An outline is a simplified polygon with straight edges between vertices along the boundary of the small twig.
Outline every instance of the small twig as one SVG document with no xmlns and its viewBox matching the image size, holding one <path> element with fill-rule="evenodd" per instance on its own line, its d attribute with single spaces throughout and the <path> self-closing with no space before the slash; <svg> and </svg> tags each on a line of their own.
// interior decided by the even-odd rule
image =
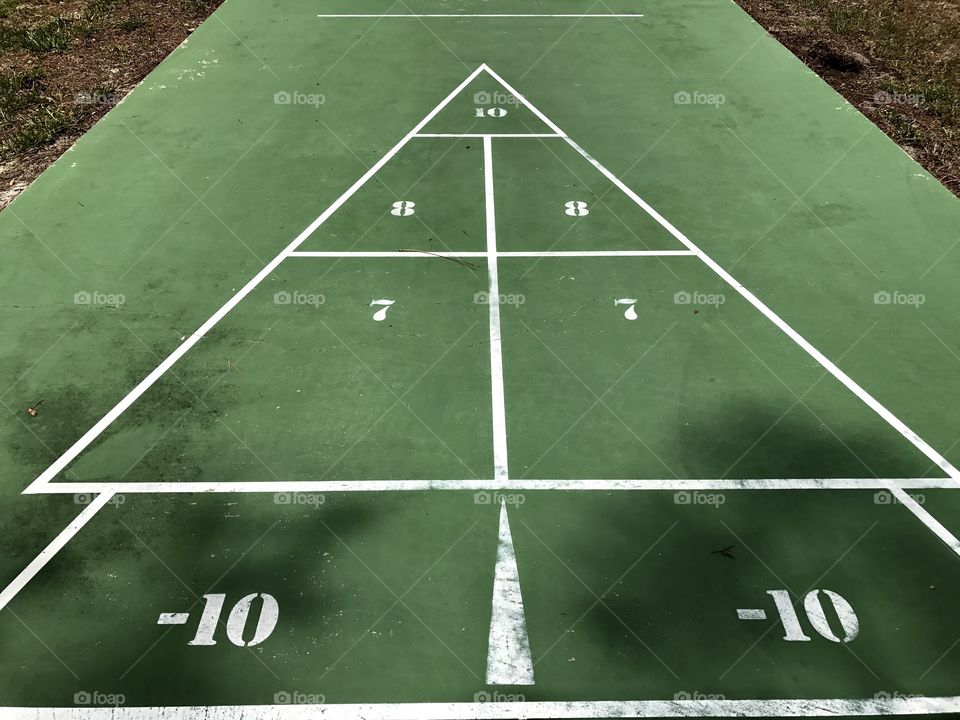
<svg viewBox="0 0 960 720">
<path fill-rule="evenodd" d="M 469 269 L 475 270 L 479 269 L 479 266 L 473 263 L 456 258 L 434 252 L 408 248 L 401 248 L 398 252 L 412 252 L 421 253 L 449 260 Z"/>
</svg>

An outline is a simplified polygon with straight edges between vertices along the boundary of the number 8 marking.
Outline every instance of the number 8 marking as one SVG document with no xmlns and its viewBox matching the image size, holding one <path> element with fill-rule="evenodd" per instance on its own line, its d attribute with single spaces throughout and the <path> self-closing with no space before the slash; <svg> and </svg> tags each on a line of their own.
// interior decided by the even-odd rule
<svg viewBox="0 0 960 720">
<path fill-rule="evenodd" d="M 392 204 L 391 214 L 395 216 L 412 216 L 415 212 L 415 207 L 416 203 L 411 201 L 397 201 Z"/>
</svg>

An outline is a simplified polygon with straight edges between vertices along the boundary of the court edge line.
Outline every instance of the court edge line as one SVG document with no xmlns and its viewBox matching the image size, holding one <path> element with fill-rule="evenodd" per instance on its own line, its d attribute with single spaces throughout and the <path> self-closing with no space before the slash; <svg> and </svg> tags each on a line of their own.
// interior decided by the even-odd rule
<svg viewBox="0 0 960 720">
<path fill-rule="evenodd" d="M 99 495 L 88 505 L 0 592 L 0 611 L 7 606 L 14 598 L 79 531 L 95 516 L 114 495 L 111 491 L 106 491 Z"/>
<path fill-rule="evenodd" d="M 423 252 L 412 250 L 408 251 L 293 251 L 288 256 L 292 258 L 302 258 L 306 257 L 321 258 L 405 258 L 409 257 L 420 258 L 453 258 L 486 257 L 490 253 L 483 251 L 445 252 Z M 696 253 L 689 250 L 642 250 L 602 251 L 496 251 L 496 257 L 516 257 L 520 258 L 537 257 L 653 257 L 669 256 L 696 257 Z"/>
<path fill-rule="evenodd" d="M 500 296 L 499 290 L 493 167 L 492 139 L 484 136 L 483 141 L 484 167 L 484 183 L 487 253 L 489 284 L 487 301 L 489 308 L 489 324 L 492 418 L 494 473 L 496 481 L 505 481 L 509 478 L 508 463 L 501 337 Z"/>
<path fill-rule="evenodd" d="M 187 493 L 268 493 L 280 494 L 302 492 L 417 492 L 430 490 L 495 492 L 503 490 L 532 491 L 691 491 L 724 490 L 734 491 L 861 490 L 909 490 L 958 489 L 955 481 L 949 478 L 906 478 L 902 479 L 852 478 L 662 479 L 507 479 L 443 480 L 364 480 L 195 482 L 52 482 L 37 488 L 28 488 L 24 494 L 92 494 L 107 492 L 116 494 Z"/>
<path fill-rule="evenodd" d="M 305 720 L 309 718 L 335 718 L 339 720 L 487 720 L 517 718 L 548 719 L 617 717 L 622 718 L 657 717 L 800 717 L 936 714 L 960 711 L 960 696 L 934 697 L 839 699 L 672 700 L 483 702 L 292 705 L 178 706 L 154 707 L 42 708 L 0 707 L 0 720 L 234 720 L 241 717 L 247 720 Z"/>
<path fill-rule="evenodd" d="M 912 513 L 945 544 L 956 554 L 960 557 L 960 541 L 944 526 L 912 497 L 904 491 L 902 487 L 894 480 L 887 483 L 889 492 L 895 497 L 899 504 L 904 506 Z"/>
<path fill-rule="evenodd" d="M 414 137 L 421 138 L 482 138 L 486 137 L 505 138 L 561 138 L 564 136 L 554 133 L 419 133 Z"/>
<path fill-rule="evenodd" d="M 61 471 L 128 408 L 227 314 L 269 275 L 324 222 L 350 198 L 451 101 L 484 70 L 486 64 L 482 64 L 471 73 L 400 140 L 343 193 L 285 248 L 266 265 L 139 383 L 105 415 L 40 475 L 30 486 L 47 483 Z"/>
<path fill-rule="evenodd" d="M 629 196 L 659 223 L 694 252 L 697 256 L 732 288 L 758 310 L 851 392 L 869 407 L 930 460 L 955 480 L 960 481 L 960 471 L 888 409 L 795 330 L 777 314 L 708 255 L 688 239 L 651 207 L 572 140 L 566 137 L 567 142 Z"/>
<path fill-rule="evenodd" d="M 318 18 L 404 18 L 641 18 L 646 16 L 642 14 L 317 14 Z"/>
<path fill-rule="evenodd" d="M 520 93 L 490 68 L 485 71 L 498 81 L 532 112 L 553 130 L 564 137 L 565 141 L 674 237 L 694 253 L 728 284 L 838 380 L 927 457 L 951 477 L 960 482 L 960 471 L 921 438 L 889 410 L 810 343 L 756 296 L 736 279 L 602 164 L 590 155 L 536 108 Z"/>
</svg>

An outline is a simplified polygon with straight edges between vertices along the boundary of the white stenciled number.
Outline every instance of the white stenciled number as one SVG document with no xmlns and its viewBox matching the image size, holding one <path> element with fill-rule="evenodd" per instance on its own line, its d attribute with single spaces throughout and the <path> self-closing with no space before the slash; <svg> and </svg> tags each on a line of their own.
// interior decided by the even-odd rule
<svg viewBox="0 0 960 720">
<path fill-rule="evenodd" d="M 226 634 L 229 641 L 240 648 L 258 645 L 269 637 L 277 625 L 279 614 L 278 603 L 272 595 L 264 593 L 254 593 L 244 597 L 234 605 L 228 616 Z M 205 605 L 195 637 L 187 644 L 198 646 L 209 646 L 216 645 L 215 633 L 221 617 L 226 596 L 222 594 L 206 594 L 204 597 Z M 243 633 L 250 615 L 252 603 L 257 598 L 261 599 L 261 606 L 253 636 L 248 642 L 244 640 Z"/>
<path fill-rule="evenodd" d="M 389 308 L 394 304 L 395 300 L 385 299 L 378 299 L 370 301 L 370 307 L 376 306 L 380 306 L 380 308 L 373 316 L 373 320 L 380 322 L 385 321 Z"/>
<path fill-rule="evenodd" d="M 507 109 L 500 107 L 492 107 L 490 108 L 475 108 L 475 117 L 480 118 L 486 117 L 501 118 L 507 115 Z"/>
<path fill-rule="evenodd" d="M 858 617 L 849 602 L 839 594 L 829 590 L 814 589 L 808 592 L 804 598 L 805 615 L 815 631 L 825 639 L 838 643 L 849 643 L 857 637 L 860 629 Z M 805 634 L 796 611 L 786 590 L 771 590 L 766 592 L 773 597 L 785 634 L 783 639 L 787 641 L 811 641 L 810 637 Z M 839 620 L 843 634 L 842 638 L 837 635 L 830 626 L 825 614 L 821 593 L 828 598 Z"/>
<path fill-rule="evenodd" d="M 565 214 L 569 216 L 584 216 L 589 214 L 589 211 L 587 203 L 582 201 L 569 201 L 564 204 L 565 210 Z"/>
<path fill-rule="evenodd" d="M 615 300 L 615 306 L 625 305 L 628 306 L 624 313 L 624 317 L 629 320 L 637 320 L 638 317 L 635 306 L 638 300 L 633 298 L 623 298 Z"/>
<path fill-rule="evenodd" d="M 415 212 L 415 207 L 416 203 L 411 201 L 397 201 L 392 204 L 391 214 L 395 216 L 412 216 Z"/>
</svg>

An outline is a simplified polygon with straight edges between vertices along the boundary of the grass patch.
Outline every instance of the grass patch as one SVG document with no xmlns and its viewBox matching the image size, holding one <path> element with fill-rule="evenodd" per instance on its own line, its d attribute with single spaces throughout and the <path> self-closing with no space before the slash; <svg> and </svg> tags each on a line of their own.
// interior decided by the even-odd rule
<svg viewBox="0 0 960 720">
<path fill-rule="evenodd" d="M 18 47 L 38 53 L 55 52 L 60 52 L 68 49 L 72 33 L 72 21 L 58 17 L 42 24 L 31 28 L 13 28 L 0 31 L 0 48 Z"/>
<path fill-rule="evenodd" d="M 123 20 L 118 24 L 118 28 L 126 32 L 133 32 L 142 28 L 148 23 L 143 17 L 130 17 Z"/>
<path fill-rule="evenodd" d="M 86 14 L 88 18 L 94 19 L 98 19 L 102 18 L 111 12 L 122 0 L 91 0 L 88 4 Z"/>
<path fill-rule="evenodd" d="M 5 18 L 9 16 L 17 6 L 21 0 L 0 0 L 0 18 Z"/>
<path fill-rule="evenodd" d="M 10 156 L 47 145 L 72 125 L 73 121 L 72 115 L 68 112 L 48 107 L 33 115 L 0 146 L 0 158 L 5 159 Z"/>
<path fill-rule="evenodd" d="M 43 74 L 37 71 L 22 73 L 0 73 L 0 123 L 8 123 L 17 112 L 40 102 L 43 97 L 40 92 Z"/>
<path fill-rule="evenodd" d="M 180 4 L 183 10 L 190 14 L 198 16 L 206 13 L 213 4 L 214 4 L 212 0 L 180 0 Z"/>
<path fill-rule="evenodd" d="M 869 25 L 869 16 L 861 9 L 855 6 L 831 5 L 827 10 L 827 22 L 830 29 L 841 35 L 849 35 L 865 31 Z"/>
</svg>

